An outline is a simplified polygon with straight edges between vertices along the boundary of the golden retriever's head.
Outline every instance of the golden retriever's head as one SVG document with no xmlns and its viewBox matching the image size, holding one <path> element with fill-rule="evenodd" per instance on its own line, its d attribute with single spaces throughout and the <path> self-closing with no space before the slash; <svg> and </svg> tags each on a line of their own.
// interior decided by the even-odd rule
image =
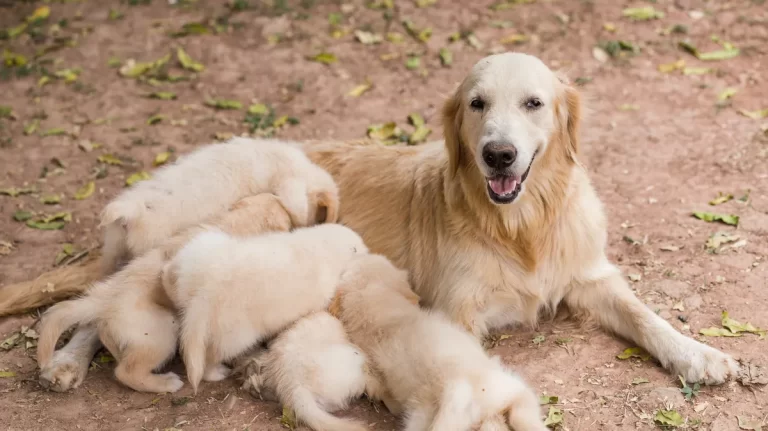
<svg viewBox="0 0 768 431">
<path fill-rule="evenodd" d="M 536 175 L 537 164 L 533 163 L 554 146 L 561 147 L 554 150 L 573 163 L 576 155 L 576 136 L 579 112 L 578 93 L 565 84 L 538 58 L 520 53 L 504 53 L 486 57 L 477 63 L 452 97 L 446 103 L 443 110 L 444 132 L 452 173 L 469 170 L 469 174 L 483 179 L 490 200 L 497 205 L 513 203 L 525 190 L 525 183 L 530 175 Z"/>
</svg>

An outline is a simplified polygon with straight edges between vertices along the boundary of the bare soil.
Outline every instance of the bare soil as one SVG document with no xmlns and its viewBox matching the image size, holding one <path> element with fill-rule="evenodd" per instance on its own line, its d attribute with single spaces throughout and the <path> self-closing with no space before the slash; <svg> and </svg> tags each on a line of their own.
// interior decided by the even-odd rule
<svg viewBox="0 0 768 431">
<path fill-rule="evenodd" d="M 406 117 L 414 111 L 421 114 L 439 139 L 439 105 L 474 62 L 488 53 L 506 49 L 533 53 L 579 82 L 590 110 L 583 129 L 582 153 L 610 219 L 609 255 L 631 276 L 637 295 L 678 329 L 759 366 L 768 362 L 768 342 L 755 335 L 719 339 L 697 335 L 700 329 L 720 325 L 721 310 L 740 321 L 768 328 L 768 196 L 768 120 L 747 118 L 738 111 L 768 109 L 768 7 L 762 0 L 676 1 L 540 0 L 494 12 L 489 1 L 437 0 L 437 4 L 418 9 L 411 0 L 395 0 L 396 10 L 369 9 L 360 1 L 240 1 L 243 11 L 235 11 L 222 1 L 104 1 L 0 3 L 0 28 L 16 27 L 39 6 L 50 5 L 50 17 L 26 33 L 0 43 L 3 50 L 23 55 L 36 67 L 1 66 L 0 105 L 11 106 L 14 118 L 0 118 L 0 188 L 35 186 L 37 193 L 0 198 L 0 286 L 28 279 L 52 268 L 65 242 L 81 250 L 98 247 L 97 214 L 135 172 L 151 171 L 156 155 L 169 150 L 181 154 L 228 134 L 249 132 L 242 118 L 251 103 L 267 103 L 277 113 L 301 120 L 276 131 L 283 138 L 359 138 L 371 124 L 395 121 L 409 133 Z M 738 417 L 766 425 L 768 397 L 764 386 L 746 387 L 734 381 L 718 387 L 702 387 L 690 403 L 683 398 L 679 381 L 652 361 L 620 360 L 615 356 L 630 345 L 598 331 L 582 329 L 568 321 L 556 321 L 531 329 L 510 329 L 497 337 L 491 351 L 513 365 L 539 393 L 558 396 L 566 430 L 629 430 L 654 428 L 653 416 L 658 409 L 675 408 L 685 420 L 684 428 L 719 431 L 739 430 Z M 234 379 L 206 385 L 195 398 L 188 387 L 173 395 L 138 394 L 119 385 L 112 376 L 113 363 L 95 363 L 82 387 L 68 393 L 47 392 L 38 385 L 34 349 L 23 344 L 0 354 L 0 370 L 13 376 L 0 378 L 0 427 L 9 430 L 166 430 L 282 430 L 280 406 L 252 399 Z M 174 53 L 168 65 L 174 74 L 193 75 L 179 68 L 174 49 L 180 46 L 206 69 L 186 82 L 150 84 L 121 76 L 110 60 L 147 62 Z M 60 230 L 36 230 L 12 219 L 19 209 L 42 213 L 71 212 L 73 218 Z M 345 415 L 364 418 L 374 430 L 397 430 L 400 423 L 383 409 L 361 399 Z M 687 39 L 703 52 L 723 49 L 713 35 L 740 48 L 739 56 L 721 61 L 701 61 L 677 46 Z M 361 44 L 349 30 L 401 33 L 403 43 Z M 640 50 L 602 59 L 592 48 L 610 39 L 630 42 Z M 718 253 L 709 252 L 704 243 L 719 230 L 746 240 Z M 666 13 L 662 19 L 634 22 L 622 15 L 623 8 L 650 6 Z M 218 18 L 219 30 L 173 38 L 167 34 L 191 22 L 213 22 Z M 691 215 L 694 210 L 740 215 L 738 227 L 698 220 Z M 0 319 L 0 341 L 35 320 L 34 315 Z M 710 74 L 686 75 L 681 69 L 664 74 L 657 67 L 681 59 L 690 67 L 712 67 Z M 405 19 L 434 32 L 425 44 L 407 35 L 401 23 Z M 207 98 L 234 99 L 244 104 L 240 110 L 218 110 L 202 105 Z M 39 78 L 69 68 L 82 69 L 72 83 L 53 77 L 41 88 Z M 472 32 L 483 47 L 474 47 L 464 39 L 451 43 L 448 36 L 457 31 Z M 338 61 L 329 65 L 307 60 L 323 50 L 336 54 Z M 78 189 L 93 179 L 96 191 L 85 200 L 72 199 Z M 518 45 L 501 45 L 500 40 L 511 34 L 526 34 L 530 39 Z M 341 38 L 331 36 L 330 13 L 341 14 Z M 155 100 L 143 96 L 154 91 L 174 91 L 177 100 Z M 58 37 L 74 41 L 35 59 L 36 51 L 56 45 Z M 347 94 L 368 79 L 374 86 L 358 98 Z M 454 55 L 450 67 L 441 66 L 438 52 L 445 47 Z M 721 192 L 736 198 L 715 207 L 707 204 Z M 101 163 L 96 158 L 108 154 L 122 158 L 121 166 Z M 416 71 L 405 67 L 407 53 L 421 56 Z M 40 197 L 60 194 L 60 204 L 44 205 Z M 738 90 L 730 99 L 717 100 L 728 87 Z M 158 113 L 166 117 L 151 126 L 147 120 Z M 66 133 L 41 136 L 54 128 L 64 129 Z M 100 145 L 90 151 L 84 141 Z M 631 384 L 640 377 L 648 383 Z"/>
</svg>

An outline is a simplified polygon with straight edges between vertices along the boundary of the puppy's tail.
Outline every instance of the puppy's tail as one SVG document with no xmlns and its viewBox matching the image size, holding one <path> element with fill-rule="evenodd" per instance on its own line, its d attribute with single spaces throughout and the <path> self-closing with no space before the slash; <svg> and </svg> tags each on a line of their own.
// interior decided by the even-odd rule
<svg viewBox="0 0 768 431">
<path fill-rule="evenodd" d="M 474 419 L 472 414 L 474 399 L 473 388 L 470 382 L 463 380 L 449 382 L 443 389 L 443 394 L 438 411 L 432 423 L 429 428 L 429 431 L 457 431 L 469 429 L 473 424 Z"/>
<path fill-rule="evenodd" d="M 297 419 L 303 422 L 315 431 L 368 431 L 367 427 L 355 421 L 339 418 L 322 409 L 319 405 L 311 392 L 307 388 L 300 387 L 295 389 L 288 400 L 285 400 L 285 404 L 294 409 Z"/>
<path fill-rule="evenodd" d="M 134 222 L 142 217 L 146 209 L 143 203 L 122 197 L 109 203 L 104 209 L 101 214 L 100 228 L 104 228 L 103 245 L 102 250 L 101 267 L 102 275 L 106 276 L 115 272 L 126 262 L 130 259 L 130 250 L 127 240 L 127 230 Z"/>
<path fill-rule="evenodd" d="M 82 325 L 89 324 L 97 318 L 101 307 L 100 301 L 96 298 L 92 296 L 86 296 L 81 298 L 62 302 L 55 305 L 48 309 L 43 316 L 41 321 L 37 352 L 37 357 L 38 363 L 41 368 L 47 366 L 50 362 L 54 352 L 56 343 L 63 332 L 75 325 Z"/>
<path fill-rule="evenodd" d="M 206 366 L 207 350 L 210 314 L 210 311 L 205 298 L 193 298 L 184 312 L 181 331 L 180 342 L 181 350 L 187 373 L 187 377 L 193 389 L 195 394 L 204 374 Z"/>
<path fill-rule="evenodd" d="M 506 417 L 507 423 L 513 430 L 544 431 L 548 429 L 544 424 L 540 412 L 539 399 L 531 388 L 517 375 L 505 369 L 501 363 L 500 358 L 496 356 L 491 359 L 498 364 L 498 368 L 487 375 L 484 386 L 484 390 L 479 398 L 482 415 L 485 417 L 501 413 Z"/>
</svg>

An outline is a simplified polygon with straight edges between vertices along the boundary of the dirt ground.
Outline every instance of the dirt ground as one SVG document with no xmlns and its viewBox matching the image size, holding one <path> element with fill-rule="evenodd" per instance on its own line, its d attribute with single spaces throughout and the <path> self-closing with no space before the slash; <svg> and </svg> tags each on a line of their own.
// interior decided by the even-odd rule
<svg viewBox="0 0 768 431">
<path fill-rule="evenodd" d="M 208 1 L 91 1 L 0 2 L 0 28 L 13 30 L 0 45 L 5 52 L 0 79 L 0 110 L 0 190 L 34 188 L 34 193 L 0 197 L 0 286 L 34 277 L 52 267 L 65 244 L 74 244 L 71 254 L 98 246 L 97 213 L 136 172 L 151 171 L 155 158 L 187 152 L 217 138 L 250 132 L 243 119 L 249 106 L 259 102 L 292 119 L 274 132 L 284 138 L 357 138 L 365 135 L 368 125 L 394 121 L 408 134 L 407 115 L 420 112 L 433 132 L 430 138 L 440 138 L 439 105 L 474 62 L 491 52 L 513 49 L 538 55 L 553 68 L 562 69 L 583 88 L 590 112 L 583 129 L 582 154 L 610 219 L 610 255 L 627 272 L 639 297 L 678 329 L 755 365 L 768 364 L 768 342 L 751 333 L 729 338 L 699 336 L 701 328 L 720 327 L 722 310 L 740 322 L 768 328 L 768 195 L 768 120 L 740 114 L 768 108 L 768 6 L 762 1 L 676 1 L 542 0 L 518 1 L 494 11 L 491 1 L 441 0 L 421 8 L 410 0 L 394 0 L 394 10 L 357 1 L 290 0 Z M 702 387 L 686 402 L 678 379 L 651 361 L 616 358 L 629 345 L 607 335 L 560 321 L 531 329 L 511 329 L 495 336 L 491 351 L 515 367 L 539 393 L 559 397 L 555 405 L 542 407 L 543 416 L 553 408 L 564 412 L 562 430 L 628 430 L 653 428 L 658 409 L 676 410 L 684 418 L 681 428 L 723 431 L 766 427 L 768 395 L 764 386 L 746 386 L 734 381 L 719 387 Z M 33 343 L 23 341 L 8 351 L 0 350 L 0 428 L 10 430 L 280 430 L 281 407 L 252 399 L 234 379 L 208 385 L 194 398 L 188 386 L 173 395 L 138 394 L 119 385 L 112 376 L 113 363 L 96 361 L 82 386 L 69 393 L 46 392 L 38 385 Z M 399 424 L 385 409 L 361 400 L 344 414 L 366 420 L 374 430 L 396 430 Z M 121 63 L 156 61 L 170 53 L 167 72 L 149 80 L 152 69 L 137 80 L 120 75 Z M 39 230 L 13 219 L 25 216 L 71 212 L 60 230 Z M 737 57 L 704 62 L 678 45 L 687 40 L 702 52 L 739 48 Z M 0 318 L 0 341 L 34 322 L 35 315 Z M 649 6 L 665 13 L 661 18 L 636 22 L 621 15 L 624 8 Z M 693 210 L 740 215 L 738 227 L 695 219 Z M 206 68 L 199 73 L 182 69 L 175 54 L 178 46 Z M 361 44 L 352 31 L 399 34 L 376 44 Z M 206 99 L 228 99 L 242 102 L 242 109 L 222 110 L 203 105 Z M 50 16 L 31 23 L 17 36 L 18 26 L 40 6 L 50 6 Z M 715 232 L 727 233 L 716 253 L 705 245 Z M 337 61 L 327 65 L 307 59 L 323 52 L 335 54 Z M 148 99 L 151 92 L 174 92 L 176 100 Z M 373 86 L 358 98 L 348 93 L 368 80 Z M 723 192 L 735 198 L 714 207 L 708 203 Z M 524 42 L 504 45 L 511 34 L 528 36 Z M 441 48 L 450 50 L 453 61 L 441 65 Z M 403 27 L 404 19 L 413 21 L 414 38 Z M 187 35 L 170 36 L 188 22 Z M 251 115 L 251 124 L 272 125 Z M 175 75 L 190 78 L 171 83 Z M 421 30 L 432 27 L 430 39 Z"/>
</svg>

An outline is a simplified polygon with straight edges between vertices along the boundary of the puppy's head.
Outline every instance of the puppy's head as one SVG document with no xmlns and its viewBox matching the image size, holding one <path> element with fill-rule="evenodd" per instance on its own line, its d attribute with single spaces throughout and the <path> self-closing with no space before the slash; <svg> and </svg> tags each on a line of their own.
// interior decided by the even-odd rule
<svg viewBox="0 0 768 431">
<path fill-rule="evenodd" d="M 556 151 L 575 162 L 577 143 L 576 139 L 579 116 L 579 97 L 575 90 L 563 82 L 538 58 L 520 53 L 504 53 L 486 57 L 478 62 L 443 108 L 444 134 L 452 173 L 467 173 L 478 181 L 483 181 L 489 199 L 495 204 L 510 204 L 525 192 L 525 181 L 544 165 L 534 162 L 557 145 Z"/>
<path fill-rule="evenodd" d="M 307 196 L 309 203 L 309 211 L 308 220 L 312 223 L 316 224 L 331 223 L 337 223 L 339 216 L 339 204 L 338 187 L 329 173 L 318 166 L 313 165 L 308 184 Z"/>
</svg>

